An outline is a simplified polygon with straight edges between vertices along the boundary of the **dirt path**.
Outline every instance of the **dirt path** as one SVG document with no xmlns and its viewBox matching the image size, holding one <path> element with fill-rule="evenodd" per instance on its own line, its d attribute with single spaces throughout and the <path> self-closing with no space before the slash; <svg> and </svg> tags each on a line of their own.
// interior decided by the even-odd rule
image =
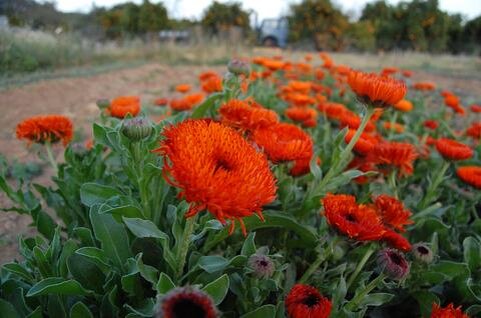
<svg viewBox="0 0 481 318">
<path fill-rule="evenodd" d="M 89 129 L 92 120 L 98 116 L 98 109 L 94 102 L 99 99 L 110 99 L 120 95 L 139 95 L 144 102 L 151 102 L 154 98 L 167 96 L 171 95 L 172 86 L 183 82 L 197 84 L 197 75 L 208 67 L 176 66 L 169 66 L 158 64 L 147 64 L 139 67 L 114 71 L 88 77 L 70 78 L 62 78 L 42 81 L 20 87 L 10 89 L 0 92 L 0 154 L 6 155 L 10 160 L 16 158 L 20 161 L 27 162 L 35 159 L 34 155 L 28 151 L 23 142 L 18 141 L 15 137 L 15 126 L 21 120 L 33 115 L 53 113 L 63 114 L 72 118 L 77 128 L 82 127 L 85 135 L 90 135 Z M 19 234 L 30 234 L 34 232 L 27 227 L 30 222 L 29 217 L 22 217 L 12 213 L 6 213 L 0 212 L 0 264 L 17 257 L 17 238 Z M 472 102 L 481 102 L 481 79 L 453 79 L 446 76 L 434 75 L 418 71 L 413 80 L 429 80 L 434 81 L 442 88 L 450 89 L 468 96 L 472 96 Z M 39 183 L 48 182 L 49 178 L 47 173 L 35 181 Z M 3 194 L 0 194 L 0 207 L 7 204 Z M 225 68 L 217 66 L 216 71 L 220 72 Z"/>
</svg>

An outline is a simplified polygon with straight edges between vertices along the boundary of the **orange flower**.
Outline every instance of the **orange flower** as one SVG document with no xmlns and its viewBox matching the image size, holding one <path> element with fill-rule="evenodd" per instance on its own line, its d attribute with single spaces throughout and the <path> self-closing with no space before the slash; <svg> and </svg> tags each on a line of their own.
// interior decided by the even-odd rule
<svg viewBox="0 0 481 318">
<path fill-rule="evenodd" d="M 313 154 L 313 144 L 312 140 L 308 134 L 300 128 L 295 125 L 284 123 L 280 123 L 273 126 L 256 129 L 252 134 L 253 141 L 264 150 L 267 155 L 272 162 L 292 161 L 302 159 L 310 160 Z"/>
<path fill-rule="evenodd" d="M 257 128 L 270 126 L 278 123 L 278 115 L 273 111 L 265 108 L 256 103 L 250 103 L 235 99 L 230 100 L 219 108 L 219 112 L 221 116 L 222 122 L 233 127 L 246 129 L 248 130 L 252 130 Z"/>
<path fill-rule="evenodd" d="M 312 127 L 316 126 L 317 122 L 317 113 L 314 109 L 306 107 L 305 107 L 293 106 L 295 107 L 290 107 L 285 110 L 285 115 L 292 120 L 298 122 L 302 123 L 303 126 L 308 127 Z"/>
<path fill-rule="evenodd" d="M 396 109 L 403 112 L 410 112 L 413 108 L 413 104 L 409 101 L 404 99 L 400 100 L 400 101 L 393 105 L 395 109 Z"/>
<path fill-rule="evenodd" d="M 303 107 L 307 107 L 307 106 L 315 103 L 316 101 L 314 98 L 309 96 L 309 95 L 298 93 L 293 92 L 286 95 L 284 98 L 287 102 L 289 102 L 293 105 Z"/>
<path fill-rule="evenodd" d="M 154 104 L 158 106 L 166 106 L 169 102 L 170 101 L 166 98 L 159 98 L 154 100 Z"/>
<path fill-rule="evenodd" d="M 169 183 L 181 189 L 180 196 L 192 205 L 185 217 L 190 217 L 205 209 L 214 215 L 223 225 L 227 219 L 231 220 L 230 233 L 234 230 L 234 221 L 238 220 L 245 236 L 246 230 L 242 219 L 255 213 L 262 219 L 261 207 L 275 200 L 276 189 L 274 176 L 269 168 L 269 164 L 264 155 L 259 152 L 235 131 L 228 127 L 210 120 L 188 120 L 174 126 L 166 127 L 163 133 L 164 139 L 157 151 L 164 155 L 164 176 Z"/>
<path fill-rule="evenodd" d="M 369 159 L 369 157 L 365 157 L 355 156 L 348 166 L 347 169 L 354 169 L 358 170 L 362 172 L 376 171 L 376 167 L 374 165 Z M 355 178 L 354 181 L 359 184 L 364 184 L 368 182 L 370 178 L 367 176 L 362 176 Z"/>
<path fill-rule="evenodd" d="M 436 120 L 425 120 L 423 124 L 423 126 L 432 130 L 434 130 L 438 128 L 439 124 Z"/>
<path fill-rule="evenodd" d="M 445 138 L 441 138 L 436 141 L 436 148 L 443 157 L 448 160 L 464 160 L 468 159 L 472 157 L 474 152 L 470 147 L 466 145 L 451 139 Z"/>
<path fill-rule="evenodd" d="M 309 94 L 310 90 L 311 90 L 312 84 L 311 82 L 295 81 L 291 81 L 288 83 L 288 87 L 294 91 L 295 91 L 302 94 Z"/>
<path fill-rule="evenodd" d="M 474 122 L 466 131 L 466 135 L 467 135 L 475 139 L 480 139 L 481 137 L 481 122 Z"/>
<path fill-rule="evenodd" d="M 204 95 L 203 93 L 193 93 L 195 94 L 190 94 L 185 96 L 182 98 L 175 99 L 171 99 L 170 104 L 170 106 L 173 110 L 178 111 L 183 111 L 190 110 L 202 102 Z"/>
<path fill-rule="evenodd" d="M 398 233 L 389 229 L 387 229 L 383 235 L 382 237 L 382 241 L 386 242 L 388 245 L 396 249 L 400 250 L 404 252 L 409 252 L 412 248 L 412 247 L 408 240 L 404 237 Z"/>
<path fill-rule="evenodd" d="M 413 172 L 413 163 L 418 156 L 414 147 L 414 146 L 408 143 L 390 142 L 383 142 L 375 145 L 371 154 L 371 161 L 378 165 L 385 165 L 390 166 L 399 169 L 399 175 L 411 175 Z"/>
<path fill-rule="evenodd" d="M 423 91 L 430 91 L 435 89 L 436 88 L 436 84 L 432 82 L 416 82 L 418 83 L 414 83 L 412 87 L 414 88 L 412 89 Z"/>
<path fill-rule="evenodd" d="M 387 130 L 392 130 L 398 133 L 400 133 L 404 132 L 405 126 L 399 123 L 392 123 L 388 121 L 386 121 L 383 123 L 383 127 Z"/>
<path fill-rule="evenodd" d="M 318 107 L 319 111 L 324 112 L 329 119 L 332 119 L 339 120 L 348 109 L 343 104 L 337 103 L 322 103 L 318 105 Z"/>
<path fill-rule="evenodd" d="M 385 107 L 396 104 L 398 102 L 404 97 L 407 92 L 407 89 L 405 83 L 390 77 L 381 76 L 373 73 L 366 73 L 358 71 L 350 71 L 348 78 L 348 84 L 357 96 L 359 100 L 365 104 L 377 107 Z"/>
<path fill-rule="evenodd" d="M 191 90 L 191 86 L 188 84 L 180 84 L 175 87 L 175 89 L 176 91 L 182 93 L 186 93 Z"/>
<path fill-rule="evenodd" d="M 404 77 L 411 77 L 413 75 L 413 71 L 408 70 L 404 70 L 401 72 Z"/>
<path fill-rule="evenodd" d="M 350 127 L 348 128 L 353 129 L 357 130 L 359 127 L 361 123 L 361 118 L 357 115 L 354 113 L 350 111 L 345 111 L 341 116 L 339 119 L 340 125 L 342 127 Z M 375 125 L 371 122 L 373 121 L 368 121 L 368 122 L 364 130 L 364 132 L 371 132 L 375 130 Z"/>
<path fill-rule="evenodd" d="M 354 151 L 355 151 L 359 154 L 364 156 L 370 153 L 374 147 L 377 142 L 378 144 L 379 139 L 369 134 L 363 133 L 362 133 L 359 139 L 354 146 Z M 345 137 L 345 143 L 349 143 L 354 136 L 356 132 L 357 131 L 353 129 L 349 129 Z"/>
<path fill-rule="evenodd" d="M 282 69 L 285 64 L 283 61 L 277 60 L 267 59 L 263 62 L 263 66 L 271 71 L 276 71 Z"/>
<path fill-rule="evenodd" d="M 481 167 L 479 166 L 465 166 L 457 168 L 456 173 L 459 178 L 464 182 L 476 188 L 481 189 Z"/>
<path fill-rule="evenodd" d="M 470 106 L 470 110 L 474 113 L 481 113 L 481 105 L 474 104 Z"/>
<path fill-rule="evenodd" d="M 323 61 L 324 62 L 323 65 L 324 68 L 329 69 L 334 66 L 334 62 L 333 61 L 327 53 L 320 53 L 319 55 L 320 57 Z"/>
<path fill-rule="evenodd" d="M 122 96 L 116 98 L 111 101 L 110 105 L 107 109 L 111 116 L 119 118 L 123 118 L 130 114 L 135 117 L 139 114 L 140 110 L 140 98 L 137 96 Z"/>
<path fill-rule="evenodd" d="M 413 214 L 410 211 L 406 209 L 403 203 L 395 198 L 385 194 L 382 194 L 375 198 L 374 203 L 379 214 L 384 224 L 396 230 L 401 232 L 405 232 L 404 226 L 409 225 L 415 223 L 408 218 Z"/>
<path fill-rule="evenodd" d="M 443 308 L 441 308 L 438 304 L 434 303 L 433 302 L 432 307 L 431 318 L 469 318 L 469 316 L 468 315 L 463 313 L 460 306 L 456 308 L 455 309 L 452 303 L 447 306 Z"/>
<path fill-rule="evenodd" d="M 399 69 L 395 67 L 388 67 L 384 68 L 381 72 L 381 75 L 385 76 L 389 76 L 398 72 L 399 72 Z"/>
<path fill-rule="evenodd" d="M 202 73 L 199 75 L 199 81 L 203 82 L 207 80 L 212 77 L 219 77 L 219 75 L 215 72 L 211 71 L 207 71 Z"/>
<path fill-rule="evenodd" d="M 213 75 L 212 75 L 201 82 L 201 87 L 204 92 L 208 94 L 209 94 L 222 91 L 223 88 L 222 83 L 222 79 L 217 74 Z"/>
<path fill-rule="evenodd" d="M 460 101 L 458 97 L 452 94 L 449 94 L 445 96 L 444 101 L 445 105 L 454 109 L 460 106 Z"/>
<path fill-rule="evenodd" d="M 324 214 L 329 224 L 337 229 L 338 231 L 352 239 L 360 241 L 366 241 L 379 240 L 385 232 L 385 230 L 380 218 L 376 212 L 371 206 L 365 205 L 357 205 L 356 200 L 354 196 L 342 194 L 338 195 L 328 194 L 322 201 L 324 208 Z"/>
<path fill-rule="evenodd" d="M 42 143 L 48 142 L 53 143 L 60 141 L 66 146 L 72 139 L 73 135 L 73 122 L 68 118 L 61 115 L 44 115 L 42 116 L 34 116 L 24 120 L 17 125 L 16 130 L 16 137 L 19 139 L 27 139 L 29 142 Z"/>
</svg>

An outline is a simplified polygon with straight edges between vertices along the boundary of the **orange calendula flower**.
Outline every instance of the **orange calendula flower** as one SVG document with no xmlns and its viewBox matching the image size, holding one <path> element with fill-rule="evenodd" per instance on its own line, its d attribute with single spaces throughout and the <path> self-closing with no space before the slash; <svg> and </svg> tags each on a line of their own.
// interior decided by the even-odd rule
<svg viewBox="0 0 481 318">
<path fill-rule="evenodd" d="M 157 106 L 166 106 L 169 102 L 170 101 L 166 98 L 158 98 L 154 100 L 154 104 Z"/>
<path fill-rule="evenodd" d="M 72 139 L 73 135 L 73 124 L 70 119 L 62 115 L 44 115 L 42 116 L 35 116 L 24 120 L 17 125 L 16 130 L 16 137 L 19 139 L 27 139 L 29 142 L 42 143 L 48 142 L 53 143 L 60 141 L 66 146 Z"/>
<path fill-rule="evenodd" d="M 470 110 L 474 113 L 481 113 L 481 105 L 474 104 L 470 106 Z"/>
<path fill-rule="evenodd" d="M 405 226 L 415 223 L 409 219 L 412 214 L 409 210 L 407 210 L 402 202 L 395 198 L 385 194 L 382 194 L 375 198 L 374 203 L 381 218 L 384 224 L 396 230 L 401 232 L 405 232 Z"/>
<path fill-rule="evenodd" d="M 182 93 L 186 93 L 190 91 L 191 89 L 191 85 L 187 84 L 180 84 L 175 87 L 175 89 L 176 91 Z"/>
<path fill-rule="evenodd" d="M 414 83 L 412 87 L 413 87 L 413 89 L 421 91 L 430 91 L 436 89 L 436 84 L 432 82 L 416 82 L 418 83 Z"/>
<path fill-rule="evenodd" d="M 329 119 L 333 119 L 338 120 L 342 117 L 345 112 L 348 111 L 347 107 L 342 104 L 338 103 L 322 103 L 318 105 L 318 110 L 326 114 L 326 115 Z"/>
<path fill-rule="evenodd" d="M 384 68 L 381 72 L 381 75 L 385 76 L 389 76 L 398 72 L 399 72 L 399 69 L 395 67 L 388 67 Z"/>
<path fill-rule="evenodd" d="M 208 77 L 204 80 L 201 83 L 201 88 L 205 93 L 209 94 L 222 91 L 223 88 L 222 83 L 222 79 L 216 74 Z"/>
<path fill-rule="evenodd" d="M 423 126 L 429 129 L 434 130 L 438 128 L 439 124 L 436 120 L 425 120 L 423 124 Z"/>
<path fill-rule="evenodd" d="M 372 135 L 364 133 L 362 133 L 359 139 L 354 146 L 354 151 L 360 155 L 364 156 L 370 153 L 374 147 L 379 141 L 380 140 L 376 137 Z M 345 143 L 349 143 L 354 136 L 357 130 L 349 129 L 345 137 Z"/>
<path fill-rule="evenodd" d="M 219 77 L 219 75 L 215 72 L 211 71 L 207 71 L 202 73 L 199 75 L 199 81 L 203 82 L 212 77 Z"/>
<path fill-rule="evenodd" d="M 398 102 L 403 99 L 407 92 L 407 88 L 404 82 L 398 80 L 390 77 L 381 76 L 374 73 L 366 73 L 358 71 L 350 71 L 348 78 L 348 84 L 362 103 L 376 107 L 385 107 L 396 104 Z"/>
<path fill-rule="evenodd" d="M 468 315 L 463 313 L 460 306 L 456 308 L 454 306 L 452 303 L 447 306 L 443 308 L 439 305 L 433 302 L 432 307 L 431 318 L 469 318 L 469 316 Z"/>
<path fill-rule="evenodd" d="M 403 125 L 399 123 L 393 123 L 389 121 L 385 121 L 383 124 L 383 127 L 387 130 L 392 130 L 398 133 L 400 133 L 404 132 L 405 128 L 404 125 Z"/>
<path fill-rule="evenodd" d="M 481 137 L 481 122 L 474 122 L 466 131 L 466 135 L 471 137 L 475 139 L 480 139 Z"/>
<path fill-rule="evenodd" d="M 329 299 L 321 295 L 317 289 L 309 285 L 295 284 L 289 292 L 285 300 L 285 306 L 289 318 L 329 318 L 332 308 L 332 304 Z"/>
<path fill-rule="evenodd" d="M 466 145 L 451 139 L 445 138 L 439 138 L 436 142 L 436 148 L 443 157 L 448 160 L 465 160 L 470 158 L 473 156 L 474 152 L 470 147 Z"/>
<path fill-rule="evenodd" d="M 400 73 L 405 77 L 411 77 L 413 75 L 413 71 L 409 70 L 404 70 Z"/>
<path fill-rule="evenodd" d="M 409 252 L 412 248 L 412 246 L 408 240 L 397 232 L 393 231 L 388 228 L 382 236 L 382 241 L 386 242 L 388 245 L 396 249 L 400 250 L 404 252 Z"/>
<path fill-rule="evenodd" d="M 329 224 L 337 229 L 338 231 L 352 239 L 360 241 L 366 241 L 379 240 L 385 232 L 385 229 L 376 211 L 373 207 L 366 205 L 358 205 L 354 196 L 341 194 L 340 195 L 328 194 L 322 201 L 324 208 L 324 214 Z"/>
<path fill-rule="evenodd" d="M 404 99 L 400 100 L 400 101 L 393 105 L 395 109 L 396 109 L 403 112 L 410 112 L 413 108 L 413 104 L 409 101 Z"/>
<path fill-rule="evenodd" d="M 137 96 L 122 96 L 114 99 L 110 102 L 110 106 L 107 109 L 111 116 L 118 118 L 124 118 L 129 114 L 135 117 L 139 114 L 140 110 L 140 98 Z"/>
<path fill-rule="evenodd" d="M 314 109 L 306 107 L 305 107 L 293 106 L 295 107 L 290 107 L 285 110 L 285 115 L 292 120 L 298 122 L 302 123 L 303 126 L 308 127 L 312 127 L 316 126 L 317 122 L 317 113 Z"/>
<path fill-rule="evenodd" d="M 414 169 L 413 164 L 418 156 L 414 146 L 408 143 L 390 142 L 382 142 L 375 145 L 371 154 L 371 161 L 377 165 L 389 166 L 392 167 L 397 168 L 400 175 L 411 175 Z"/>
<path fill-rule="evenodd" d="M 343 127 L 348 127 L 351 129 L 353 129 L 357 130 L 359 127 L 361 123 L 361 117 L 360 117 L 356 114 L 350 111 L 345 111 L 341 116 L 339 119 L 340 126 Z M 366 126 L 364 130 L 364 132 L 371 132 L 375 130 L 375 125 L 371 122 L 373 121 L 369 121 Z"/>
<path fill-rule="evenodd" d="M 235 99 L 230 100 L 219 108 L 219 112 L 221 116 L 222 122 L 230 126 L 250 130 L 257 129 L 257 128 L 270 126 L 278 123 L 278 115 L 273 111 L 265 108 L 256 103 L 251 103 Z"/>
<path fill-rule="evenodd" d="M 464 166 L 456 169 L 456 173 L 459 178 L 464 182 L 476 188 L 481 189 L 481 166 Z"/>
<path fill-rule="evenodd" d="M 262 219 L 261 207 L 275 200 L 276 190 L 275 179 L 269 168 L 269 163 L 263 154 L 258 151 L 233 129 L 210 120 L 188 120 L 174 126 L 166 127 L 163 133 L 164 138 L 160 146 L 156 151 L 164 155 L 164 176 L 169 183 L 181 189 L 180 196 L 192 205 L 185 217 L 190 217 L 206 209 L 216 217 L 221 223 L 225 224 L 227 219 L 231 221 L 230 234 L 234 229 L 234 221 L 238 220 L 245 236 L 246 230 L 242 219 L 255 213 Z"/>
<path fill-rule="evenodd" d="M 172 110 L 179 111 L 185 111 L 190 110 L 196 106 L 201 103 L 204 98 L 204 94 L 202 93 L 192 93 L 194 94 L 185 95 L 184 97 L 175 99 L 171 99 L 170 104 L 170 108 L 171 106 Z"/>
<path fill-rule="evenodd" d="M 309 94 L 310 90 L 311 90 L 312 84 L 311 82 L 295 81 L 291 81 L 288 83 L 288 87 L 294 91 L 295 91 L 302 94 Z"/>
<path fill-rule="evenodd" d="M 273 126 L 257 129 L 252 132 L 252 138 L 255 143 L 264 150 L 270 160 L 274 162 L 292 161 L 302 159 L 310 160 L 313 154 L 313 142 L 310 136 L 300 128 L 295 125 L 286 123 L 280 123 Z"/>
</svg>

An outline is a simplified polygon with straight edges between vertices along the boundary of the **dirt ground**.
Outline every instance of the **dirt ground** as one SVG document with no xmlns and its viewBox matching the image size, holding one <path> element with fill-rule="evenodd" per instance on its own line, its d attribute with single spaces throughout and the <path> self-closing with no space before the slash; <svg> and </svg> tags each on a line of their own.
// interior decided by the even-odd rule
<svg viewBox="0 0 481 318">
<path fill-rule="evenodd" d="M 152 63 L 137 67 L 113 71 L 88 77 L 62 78 L 41 81 L 23 86 L 0 91 L 0 109 L 2 113 L 0 117 L 0 153 L 4 155 L 10 160 L 16 158 L 22 162 L 35 161 L 35 156 L 27 150 L 24 143 L 15 139 L 15 126 L 21 120 L 33 115 L 54 113 L 66 115 L 73 119 L 76 127 L 81 127 L 84 131 L 84 135 L 90 134 L 89 129 L 91 122 L 97 116 L 99 111 L 95 103 L 97 99 L 110 99 L 120 95 L 139 95 L 144 102 L 150 102 L 155 98 L 169 96 L 172 86 L 181 83 L 187 83 L 196 84 L 197 75 L 202 71 L 213 68 L 186 66 L 169 66 Z M 30 235 L 34 233 L 28 226 L 30 222 L 29 217 L 20 216 L 16 214 L 0 212 L 0 265 L 17 257 L 17 241 L 19 235 Z M 430 74 L 425 72 L 416 72 L 413 80 L 427 80 L 436 82 L 440 88 L 450 89 L 458 93 L 476 98 L 473 102 L 481 102 L 481 78 L 463 78 Z M 43 175 L 37 178 L 35 182 L 45 184 L 50 179 L 48 169 Z M 4 196 L 0 193 L 0 207 L 8 204 Z M 219 71 L 223 71 L 223 67 L 215 67 Z"/>
</svg>

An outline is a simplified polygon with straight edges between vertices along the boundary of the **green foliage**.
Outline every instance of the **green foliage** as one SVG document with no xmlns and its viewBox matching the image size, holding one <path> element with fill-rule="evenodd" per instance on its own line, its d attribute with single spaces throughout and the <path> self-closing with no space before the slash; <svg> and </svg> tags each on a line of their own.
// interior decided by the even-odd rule
<svg viewBox="0 0 481 318">
<path fill-rule="evenodd" d="M 210 6 L 205 9 L 201 22 L 202 26 L 209 32 L 213 34 L 217 34 L 222 31 L 226 31 L 230 27 L 234 26 L 239 27 L 245 31 L 249 30 L 249 17 L 248 13 L 241 8 L 241 4 L 236 2 L 228 3 L 224 4 L 216 1 L 214 1 Z"/>
</svg>

